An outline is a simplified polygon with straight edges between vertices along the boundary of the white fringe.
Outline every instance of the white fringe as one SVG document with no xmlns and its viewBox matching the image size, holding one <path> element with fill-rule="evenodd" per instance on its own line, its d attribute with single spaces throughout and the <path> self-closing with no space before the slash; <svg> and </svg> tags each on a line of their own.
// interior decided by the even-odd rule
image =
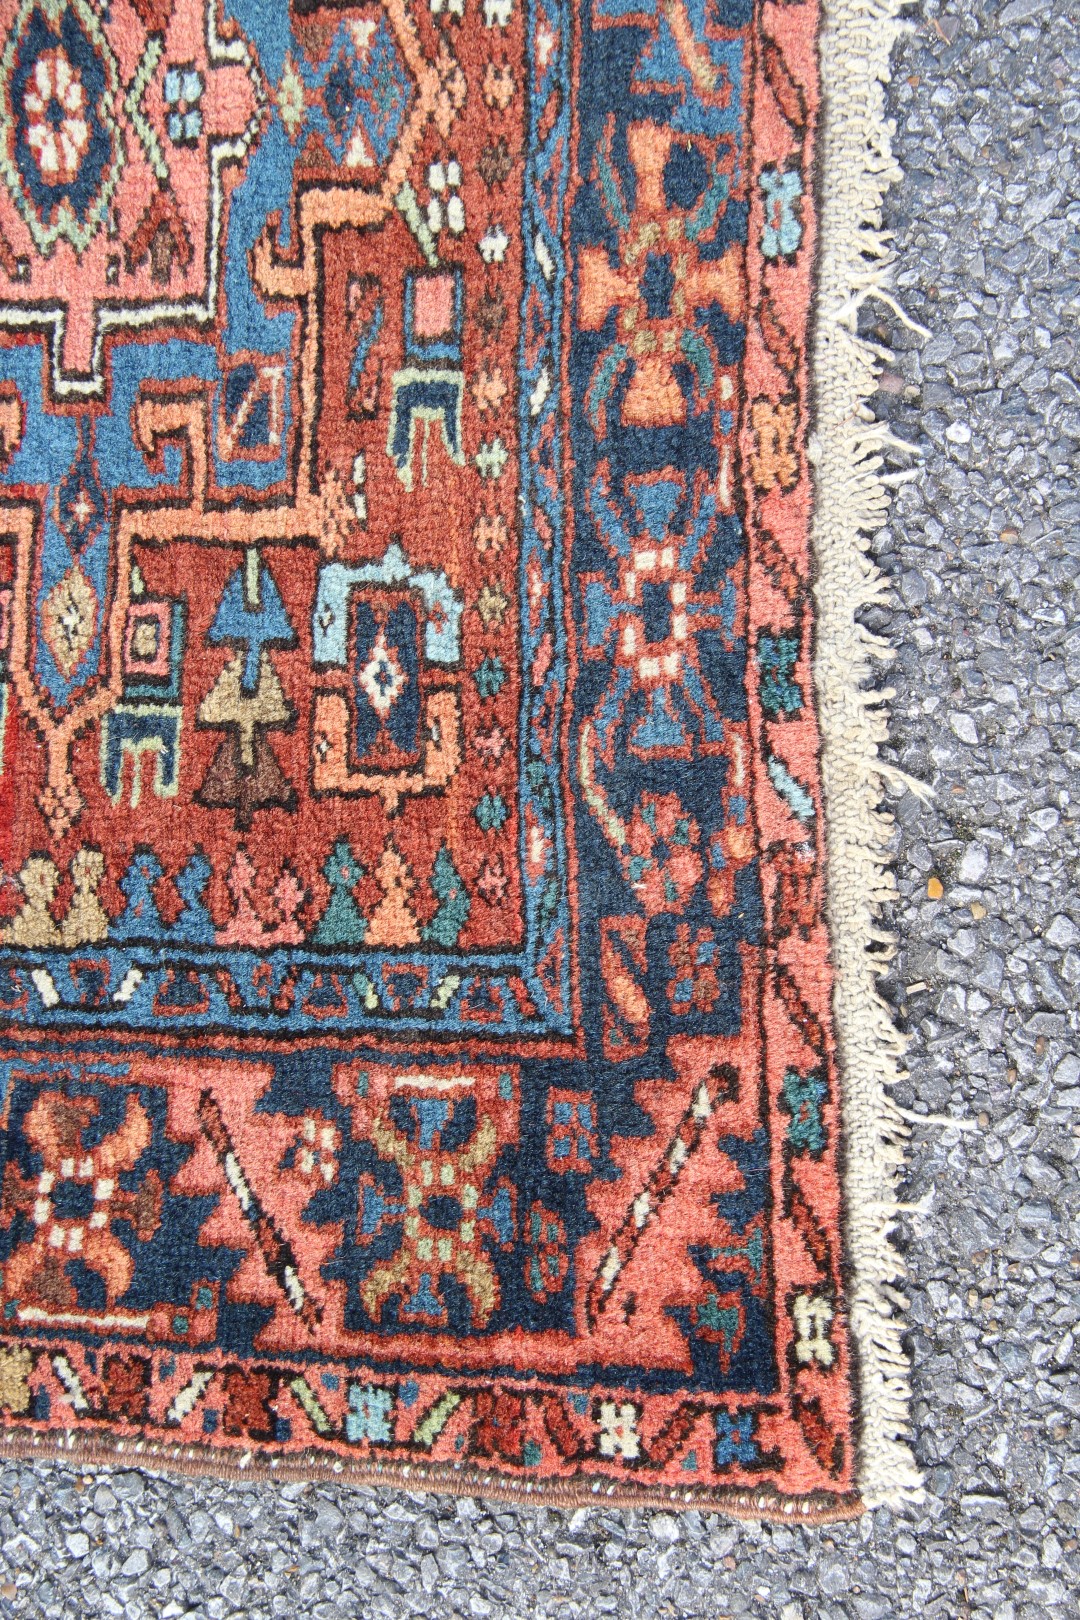
<svg viewBox="0 0 1080 1620">
<path fill-rule="evenodd" d="M 824 180 L 820 211 L 818 302 L 813 361 L 816 419 L 810 447 L 816 486 L 813 532 L 817 607 L 816 685 L 822 732 L 822 773 L 827 812 L 828 904 L 836 978 L 834 997 L 846 1149 L 845 1191 L 850 1326 L 856 1348 L 860 1413 L 858 1473 L 859 1492 L 868 1507 L 922 1500 L 922 1480 L 910 1448 L 910 1370 L 901 1342 L 906 1301 L 896 1286 L 906 1269 L 890 1238 L 900 1209 L 895 1196 L 908 1128 L 888 1088 L 901 1076 L 904 1043 L 875 984 L 893 943 L 880 926 L 881 907 L 895 896 L 887 847 L 892 818 L 881 806 L 885 782 L 899 777 L 877 757 L 887 733 L 887 695 L 866 689 L 875 665 L 893 656 L 887 644 L 857 623 L 858 609 L 885 598 L 884 582 L 868 553 L 869 537 L 885 520 L 895 476 L 884 473 L 881 450 L 897 443 L 864 404 L 875 388 L 879 354 L 856 335 L 857 308 L 868 297 L 898 308 L 887 290 L 892 255 L 881 227 L 881 199 L 902 174 L 892 156 L 883 94 L 903 0 L 826 0 L 820 51 L 823 105 L 817 157 Z"/>
</svg>

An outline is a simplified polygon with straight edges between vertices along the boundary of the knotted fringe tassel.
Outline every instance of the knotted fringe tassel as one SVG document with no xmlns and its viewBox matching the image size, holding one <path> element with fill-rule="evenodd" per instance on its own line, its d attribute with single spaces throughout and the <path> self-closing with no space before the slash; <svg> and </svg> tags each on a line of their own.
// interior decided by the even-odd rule
<svg viewBox="0 0 1080 1620">
<path fill-rule="evenodd" d="M 856 336 L 857 309 L 866 298 L 887 295 L 892 256 L 880 224 L 883 195 L 902 175 L 893 158 L 883 100 L 891 50 L 901 29 L 899 0 L 827 0 L 821 51 L 823 110 L 818 156 L 824 187 L 820 203 L 818 305 L 813 367 L 817 419 L 810 446 L 816 484 L 814 543 L 817 607 L 816 687 L 823 738 L 823 778 L 827 809 L 830 920 L 836 975 L 834 1001 L 841 1070 L 846 1151 L 845 1193 L 850 1322 L 857 1350 L 860 1407 L 859 1489 L 867 1507 L 922 1499 L 922 1481 L 909 1445 L 910 1372 L 901 1341 L 906 1301 L 897 1288 L 906 1268 L 891 1239 L 898 1215 L 896 1192 L 908 1129 L 888 1088 L 901 1076 L 904 1042 L 875 983 L 894 944 L 879 924 L 882 907 L 896 896 L 887 848 L 893 818 L 880 807 L 886 781 L 913 785 L 877 757 L 887 734 L 887 693 L 868 689 L 874 665 L 893 656 L 888 645 L 857 622 L 860 609 L 885 597 L 885 582 L 868 554 L 869 537 L 885 521 L 890 497 L 881 451 L 894 441 L 866 406 L 879 368 L 879 351 Z"/>
</svg>

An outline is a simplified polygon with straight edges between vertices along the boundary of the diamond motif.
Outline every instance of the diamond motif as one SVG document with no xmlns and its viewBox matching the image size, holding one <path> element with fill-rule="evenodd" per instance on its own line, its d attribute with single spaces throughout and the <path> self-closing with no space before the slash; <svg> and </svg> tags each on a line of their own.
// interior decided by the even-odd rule
<svg viewBox="0 0 1080 1620">
<path fill-rule="evenodd" d="M 386 641 L 385 632 L 380 630 L 374 644 L 371 658 L 358 677 L 358 683 L 364 690 L 377 714 L 384 720 L 401 695 L 408 679 Z"/>
<path fill-rule="evenodd" d="M 93 643 L 96 634 L 98 606 L 96 593 L 82 568 L 76 562 L 49 591 L 43 604 L 41 620 L 43 638 L 58 669 L 69 680 Z"/>
<path fill-rule="evenodd" d="M 57 490 L 56 513 L 57 526 L 72 548 L 82 550 L 100 530 L 108 515 L 108 502 L 99 478 L 93 452 L 92 437 L 85 420 L 81 418 L 79 449 L 76 459 Z"/>
<path fill-rule="evenodd" d="M 319 95 L 308 103 L 311 127 L 318 130 L 334 160 L 350 168 L 367 168 L 385 163 L 397 140 L 415 94 L 414 86 L 385 17 L 354 19 L 338 28 L 326 67 L 312 74 L 304 73 L 310 89 Z"/>
</svg>

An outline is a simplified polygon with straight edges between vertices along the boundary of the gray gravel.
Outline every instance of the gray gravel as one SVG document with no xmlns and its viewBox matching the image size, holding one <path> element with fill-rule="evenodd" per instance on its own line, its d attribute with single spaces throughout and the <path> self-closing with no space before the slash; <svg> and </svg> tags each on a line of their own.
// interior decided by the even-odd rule
<svg viewBox="0 0 1080 1620">
<path fill-rule="evenodd" d="M 704 1620 L 747 1614 L 793 1619 L 1039 1620 L 1078 1614 L 1080 1586 L 1080 1200 L 1076 1170 L 1080 1108 L 1078 836 L 1080 683 L 1077 317 L 1080 312 L 1080 20 L 1075 1 L 968 4 L 924 10 L 898 52 L 891 101 L 906 178 L 890 200 L 904 304 L 933 334 L 921 347 L 885 310 L 874 336 L 894 350 L 877 403 L 926 452 L 918 481 L 904 485 L 876 549 L 897 590 L 897 609 L 880 617 L 901 651 L 893 677 L 895 761 L 936 789 L 930 809 L 908 795 L 897 804 L 901 950 L 887 985 L 913 1041 L 903 1106 L 959 1123 L 915 1126 L 908 1199 L 924 1210 L 907 1224 L 918 1453 L 928 1476 L 926 1505 L 898 1518 L 883 1510 L 855 1524 L 816 1532 L 738 1525 L 696 1513 L 510 1511 L 476 1502 L 321 1486 L 234 1485 L 12 1464 L 0 1470 L 0 1613 L 47 1617 L 340 1617 L 661 1615 Z"/>
</svg>

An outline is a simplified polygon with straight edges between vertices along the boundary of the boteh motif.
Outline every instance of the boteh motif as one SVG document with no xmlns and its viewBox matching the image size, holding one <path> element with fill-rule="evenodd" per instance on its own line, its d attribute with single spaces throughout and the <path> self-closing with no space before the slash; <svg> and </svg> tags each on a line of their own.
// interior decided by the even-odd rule
<svg viewBox="0 0 1080 1620">
<path fill-rule="evenodd" d="M 806 341 L 814 234 L 815 5 L 496 1 L 10 0 L 0 8 L 0 1069 L 5 1155 L 0 1205 L 0 1407 L 17 1432 L 67 1430 L 94 1455 L 136 1436 L 154 1457 L 334 1458 L 357 1472 L 683 1499 L 815 1516 L 853 1509 L 851 1370 L 839 1229 L 838 1106 L 825 921 L 807 534 Z"/>
</svg>

